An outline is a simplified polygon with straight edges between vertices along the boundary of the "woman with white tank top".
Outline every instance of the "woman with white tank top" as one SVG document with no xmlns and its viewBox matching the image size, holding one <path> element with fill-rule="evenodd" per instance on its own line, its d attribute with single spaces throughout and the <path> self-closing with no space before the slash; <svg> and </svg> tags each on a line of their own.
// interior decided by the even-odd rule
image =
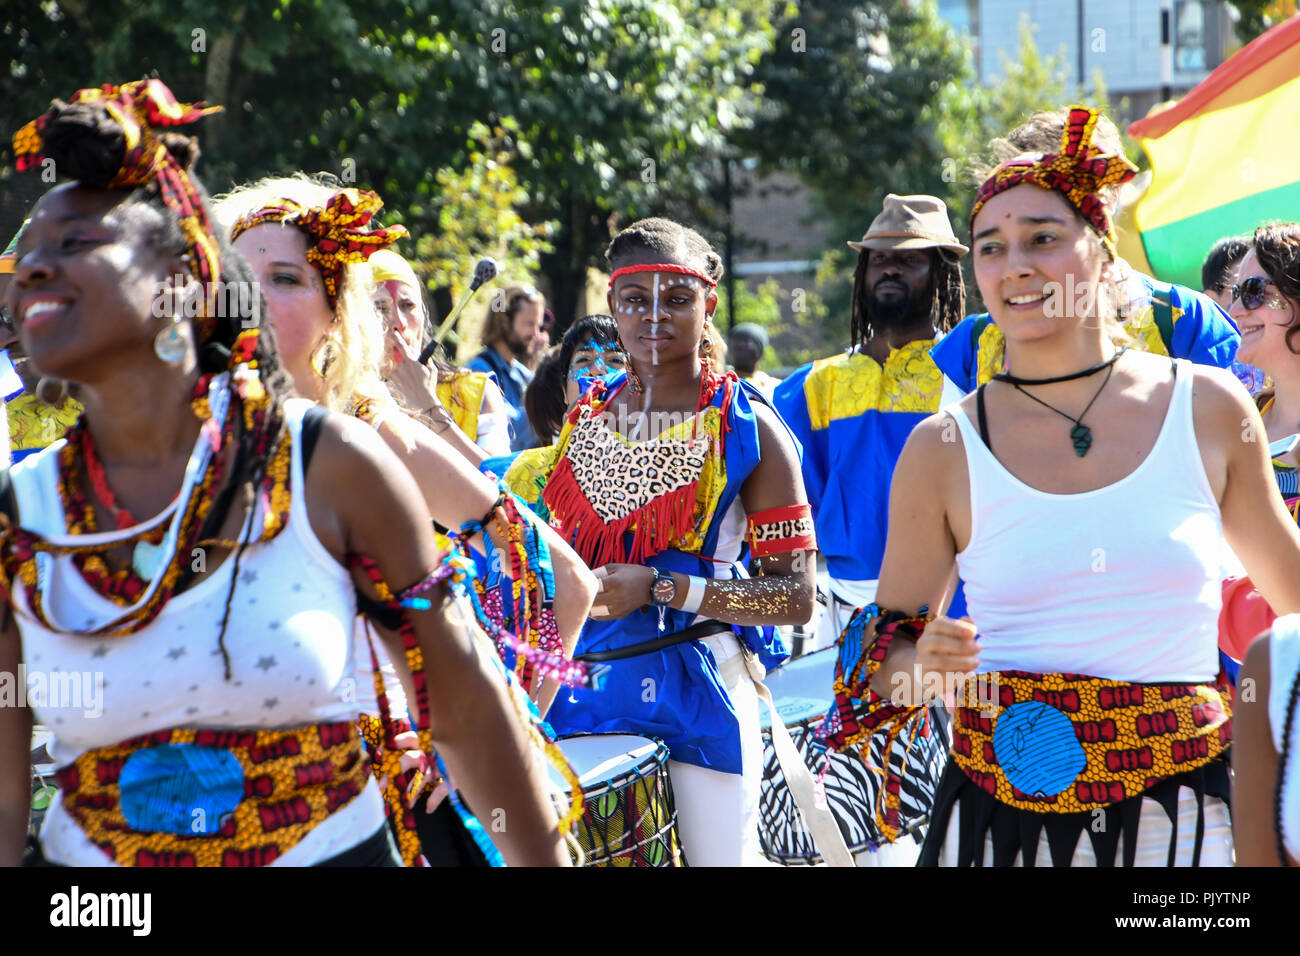
<svg viewBox="0 0 1300 956">
<path fill-rule="evenodd" d="M 1024 156 L 999 166 L 979 190 L 972 212 L 974 268 L 981 295 L 1007 339 L 1007 373 L 921 424 L 908 440 L 892 484 L 890 529 L 876 604 L 859 613 L 860 648 L 842 642 L 841 726 L 827 728 L 833 744 L 852 747 L 870 732 L 889 732 L 920 704 L 941 694 L 955 713 L 950 761 L 936 796 L 921 865 L 1231 865 L 1232 855 L 1226 751 L 1231 738 L 1230 689 L 1218 679 L 1219 544 L 1225 535 L 1266 598 L 1281 612 L 1300 610 L 1300 535 L 1273 488 L 1258 414 L 1230 373 L 1116 348 L 1110 333 L 1116 313 L 1108 276 L 1114 258 L 1113 229 L 1099 189 L 1132 177 L 1131 164 L 1090 146 L 1096 112 L 1075 107 L 1058 154 Z M 957 572 L 966 585 L 969 619 L 942 617 L 950 579 Z"/>
<path fill-rule="evenodd" d="M 22 168 L 50 159 L 71 181 L 44 194 L 19 245 L 7 301 L 33 365 L 43 375 L 80 384 L 85 412 L 65 439 L 23 464 L 0 494 L 0 579 L 9 612 L 0 631 L 0 672 L 26 674 L 27 706 L 0 708 L 0 866 L 20 862 L 30 803 L 28 759 L 32 718 L 51 728 L 61 795 L 27 861 L 77 865 L 388 865 L 397 860 L 355 728 L 356 698 L 347 694 L 357 594 L 383 606 L 397 632 L 381 632 L 421 721 L 420 747 L 437 750 L 469 799 L 505 810 L 513 824 L 498 846 L 511 863 L 565 865 L 568 861 L 542 771 L 530 758 L 530 730 L 483 642 L 451 607 L 444 566 L 417 486 L 372 430 L 344 416 L 319 414 L 310 468 L 305 467 L 306 402 L 292 401 L 273 337 L 257 323 L 265 305 L 249 265 L 211 230 L 203 189 L 190 174 L 196 143 L 166 128 L 196 121 L 205 111 L 176 101 L 160 80 L 78 91 L 20 132 Z"/>
</svg>

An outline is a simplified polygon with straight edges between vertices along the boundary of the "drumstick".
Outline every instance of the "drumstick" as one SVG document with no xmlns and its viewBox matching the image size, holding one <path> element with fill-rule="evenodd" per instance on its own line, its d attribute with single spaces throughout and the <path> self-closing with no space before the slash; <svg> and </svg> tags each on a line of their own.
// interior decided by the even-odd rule
<svg viewBox="0 0 1300 956">
<path fill-rule="evenodd" d="M 481 286 L 492 280 L 498 274 L 499 268 L 495 260 L 489 257 L 483 257 L 476 265 L 473 279 L 468 289 L 461 299 L 442 321 L 432 339 L 419 356 L 420 365 L 426 364 L 449 331 L 452 323 Z"/>
</svg>

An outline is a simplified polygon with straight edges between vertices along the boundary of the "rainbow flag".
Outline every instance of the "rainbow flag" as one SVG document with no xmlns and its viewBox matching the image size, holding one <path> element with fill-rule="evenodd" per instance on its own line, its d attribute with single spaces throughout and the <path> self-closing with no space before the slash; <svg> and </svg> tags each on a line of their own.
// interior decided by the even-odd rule
<svg viewBox="0 0 1300 956">
<path fill-rule="evenodd" d="M 1251 233 L 1257 225 L 1270 220 L 1300 221 L 1300 58 L 1300 19 L 1300 15 L 1275 26 L 1228 59 L 1173 107 L 1132 124 L 1128 132 L 1140 142 L 1150 158 L 1154 180 L 1133 209 L 1134 222 L 1155 277 L 1200 289 L 1200 267 L 1211 246 L 1222 237 Z"/>
</svg>

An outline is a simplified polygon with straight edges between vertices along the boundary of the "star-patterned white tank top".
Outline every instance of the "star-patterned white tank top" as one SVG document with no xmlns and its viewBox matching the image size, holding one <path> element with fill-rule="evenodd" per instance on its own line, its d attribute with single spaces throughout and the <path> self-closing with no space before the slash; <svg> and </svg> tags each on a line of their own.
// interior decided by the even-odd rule
<svg viewBox="0 0 1300 956">
<path fill-rule="evenodd" d="M 227 682 L 217 640 L 234 564 L 229 555 L 212 575 L 170 600 L 153 623 L 130 636 L 86 637 L 50 631 L 26 615 L 26 596 L 20 584 L 15 594 L 27 687 L 35 721 L 53 732 L 47 747 L 56 764 L 63 766 L 85 751 L 168 728 L 271 729 L 356 719 L 359 711 L 357 644 L 354 640 L 355 594 L 351 577 L 317 539 L 308 522 L 299 438 L 303 416 L 310 403 L 294 399 L 285 404 L 293 444 L 290 517 L 284 530 L 270 541 L 248 545 L 242 555 L 225 641 L 232 673 Z M 46 535 L 67 533 L 57 487 L 58 442 L 11 470 L 22 525 Z M 383 823 L 382 805 L 373 781 L 361 798 L 327 821 L 276 863 L 307 864 L 360 842 Z M 54 619 L 89 627 L 118 615 L 121 609 L 87 585 L 68 557 L 56 560 L 44 601 Z M 51 825 L 77 827 L 60 813 L 55 802 L 41 839 L 50 860 L 85 865 L 106 859 L 87 843 L 92 855 L 85 856 L 51 832 Z"/>
</svg>

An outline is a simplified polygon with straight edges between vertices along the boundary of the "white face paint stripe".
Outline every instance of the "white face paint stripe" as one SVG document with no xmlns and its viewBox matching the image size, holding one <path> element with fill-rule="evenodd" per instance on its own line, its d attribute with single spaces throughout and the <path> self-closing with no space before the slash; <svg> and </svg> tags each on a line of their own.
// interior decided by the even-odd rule
<svg viewBox="0 0 1300 956">
<path fill-rule="evenodd" d="M 653 291 L 651 325 L 652 335 L 657 335 L 660 318 L 659 292 L 660 288 L 660 274 L 656 272 L 653 277 Z M 658 366 L 658 342 L 657 338 L 652 344 L 652 365 Z"/>
</svg>

